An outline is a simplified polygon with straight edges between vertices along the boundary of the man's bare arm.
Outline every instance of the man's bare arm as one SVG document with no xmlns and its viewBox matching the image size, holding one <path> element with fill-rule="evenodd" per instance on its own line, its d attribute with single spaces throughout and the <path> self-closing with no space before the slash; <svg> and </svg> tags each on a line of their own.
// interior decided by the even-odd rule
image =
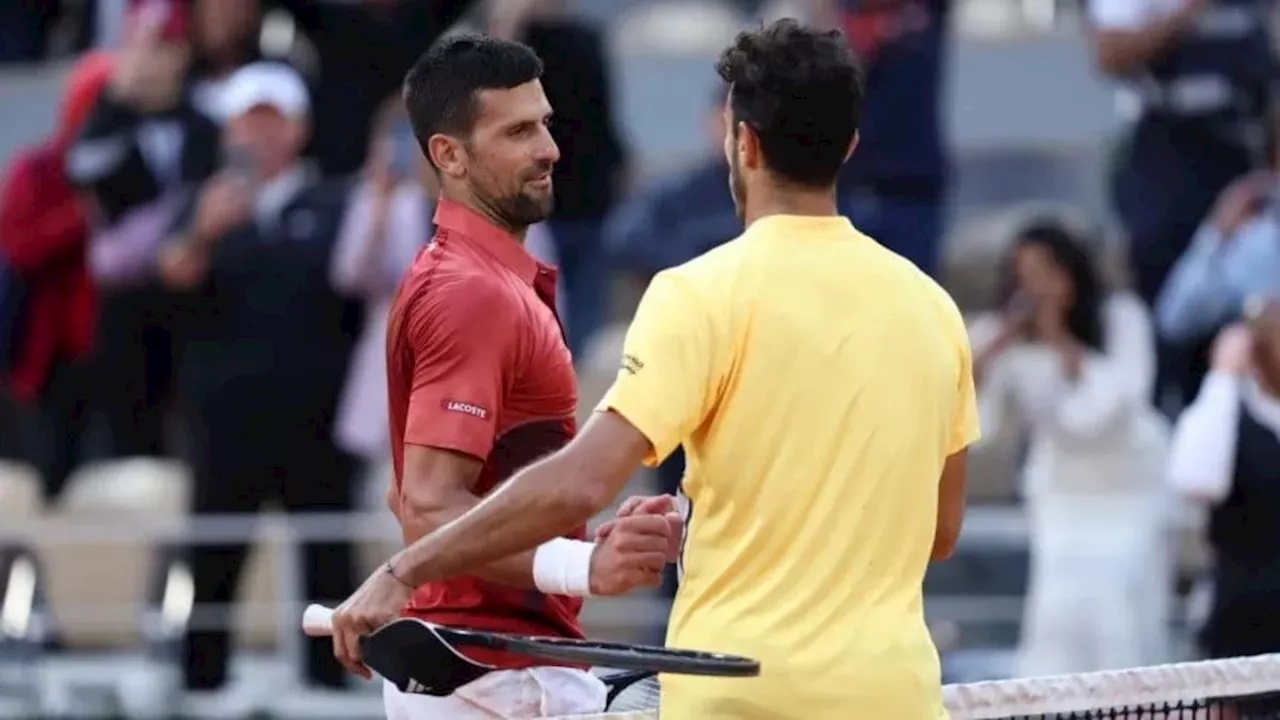
<svg viewBox="0 0 1280 720">
<path fill-rule="evenodd" d="M 965 500 L 967 469 L 967 448 L 949 456 L 945 462 L 939 485 L 939 490 L 936 531 L 930 559 L 937 561 L 948 559 L 954 554 L 961 532 L 965 507 Z"/>
<path fill-rule="evenodd" d="M 622 417 L 610 412 L 594 414 L 577 438 L 560 451 L 518 472 L 496 491 L 468 509 L 460 509 L 466 499 L 454 498 L 450 503 L 451 510 L 432 513 L 437 520 L 457 510 L 459 517 L 433 528 L 392 559 L 392 563 L 403 578 L 415 585 L 466 572 L 483 565 L 503 563 L 514 556 L 528 563 L 533 554 L 527 551 L 580 525 L 605 508 L 622 489 L 650 449 L 648 439 Z"/>
<path fill-rule="evenodd" d="M 402 529 L 405 545 L 409 546 L 423 537 L 463 515 L 480 503 L 481 499 L 472 492 L 483 465 L 481 461 L 463 453 L 415 445 L 405 445 L 403 480 L 400 495 L 389 498 Z M 535 588 L 532 570 L 534 550 L 527 550 L 466 570 L 469 574 L 491 582 L 528 589 Z M 397 564 L 392 564 L 400 575 L 406 571 Z"/>
</svg>

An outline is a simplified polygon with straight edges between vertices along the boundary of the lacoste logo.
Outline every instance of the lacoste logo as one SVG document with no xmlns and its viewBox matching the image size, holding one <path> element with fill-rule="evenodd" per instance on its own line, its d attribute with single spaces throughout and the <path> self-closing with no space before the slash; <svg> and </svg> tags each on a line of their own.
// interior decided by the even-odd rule
<svg viewBox="0 0 1280 720">
<path fill-rule="evenodd" d="M 488 410 L 480 406 L 469 403 L 446 399 L 442 402 L 442 406 L 445 411 L 462 413 L 473 416 L 482 420 L 487 418 L 488 414 Z"/>
</svg>

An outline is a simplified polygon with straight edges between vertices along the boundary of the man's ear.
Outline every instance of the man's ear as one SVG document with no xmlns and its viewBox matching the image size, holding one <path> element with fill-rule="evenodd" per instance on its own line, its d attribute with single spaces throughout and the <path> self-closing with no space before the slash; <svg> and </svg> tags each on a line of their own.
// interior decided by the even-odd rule
<svg viewBox="0 0 1280 720">
<path fill-rule="evenodd" d="M 860 136 L 860 132 L 856 131 L 849 144 L 844 161 L 848 162 L 855 150 L 859 142 Z"/>
<path fill-rule="evenodd" d="M 742 158 L 743 166 L 753 169 L 759 169 L 762 159 L 760 152 L 759 139 L 754 130 L 744 122 L 740 122 L 736 125 L 738 130 L 736 140 L 738 152 Z"/>
<path fill-rule="evenodd" d="M 455 138 L 441 133 L 437 133 L 428 139 L 427 150 L 432 161 L 442 176 L 460 178 L 466 175 L 466 152 L 462 142 Z"/>
</svg>

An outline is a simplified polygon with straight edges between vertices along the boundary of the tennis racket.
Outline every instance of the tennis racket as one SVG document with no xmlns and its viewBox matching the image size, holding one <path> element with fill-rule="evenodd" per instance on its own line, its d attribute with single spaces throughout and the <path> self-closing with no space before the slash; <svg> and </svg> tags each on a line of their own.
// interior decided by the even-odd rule
<svg viewBox="0 0 1280 720">
<path fill-rule="evenodd" d="M 400 618 L 361 638 L 361 649 L 366 665 L 407 693 L 443 696 L 495 669 L 491 666 L 471 661 L 458 648 L 479 648 L 506 652 L 544 661 L 605 667 L 633 671 L 603 679 L 610 688 L 610 700 L 629 685 L 658 673 L 732 677 L 751 677 L 759 675 L 760 663 L 750 658 L 691 650 L 563 638 L 517 635 L 450 628 L 411 618 Z M 308 636 L 321 637 L 332 635 L 332 609 L 312 604 L 303 614 L 303 630 Z"/>
</svg>

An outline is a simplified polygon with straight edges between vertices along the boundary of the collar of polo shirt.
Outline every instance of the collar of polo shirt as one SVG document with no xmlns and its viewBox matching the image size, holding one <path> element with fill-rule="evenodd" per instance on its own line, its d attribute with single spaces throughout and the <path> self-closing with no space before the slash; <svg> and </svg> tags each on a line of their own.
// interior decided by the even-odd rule
<svg viewBox="0 0 1280 720">
<path fill-rule="evenodd" d="M 484 249 L 490 255 L 524 279 L 532 286 L 540 273 L 551 274 L 551 269 L 544 266 L 528 253 L 519 240 L 480 214 L 465 206 L 442 198 L 437 205 L 434 220 L 436 227 L 458 234 Z"/>
</svg>

